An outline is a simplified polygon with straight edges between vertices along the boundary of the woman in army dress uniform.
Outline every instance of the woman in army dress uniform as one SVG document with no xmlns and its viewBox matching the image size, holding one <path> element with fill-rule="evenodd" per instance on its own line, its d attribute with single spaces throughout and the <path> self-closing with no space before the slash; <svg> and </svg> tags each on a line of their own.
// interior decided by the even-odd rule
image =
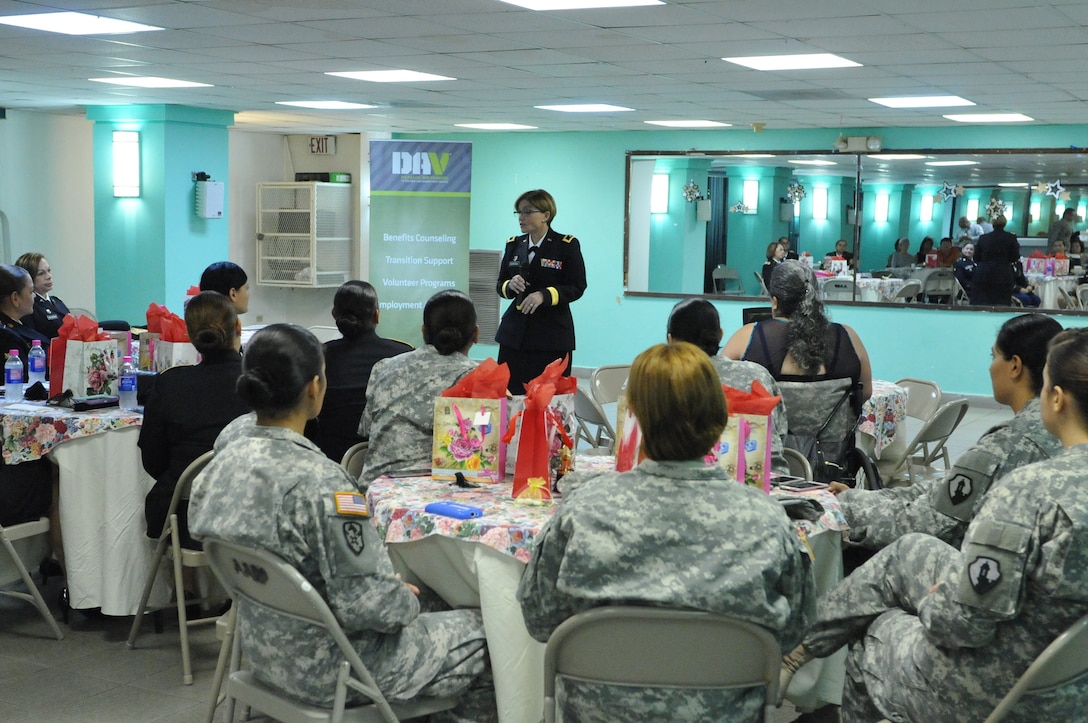
<svg viewBox="0 0 1088 723">
<path fill-rule="evenodd" d="M 553 197 L 542 188 L 525 192 L 515 202 L 514 209 L 523 235 L 511 237 L 507 242 L 496 287 L 499 295 L 513 301 L 503 316 L 495 340 L 499 345 L 497 362 L 507 364 L 511 373 L 509 389 L 513 394 L 524 394 L 524 384 L 538 376 L 550 362 L 571 355 L 564 374 L 570 374 L 575 346 L 575 328 L 569 305 L 580 298 L 586 289 L 586 273 L 578 239 L 555 232 L 550 226 L 558 212 Z"/>
<path fill-rule="evenodd" d="M 34 289 L 34 310 L 32 315 L 26 318 L 24 323 L 51 339 L 56 337 L 64 317 L 71 312 L 61 299 L 51 295 L 54 284 L 51 268 L 46 258 L 41 253 L 29 252 L 21 255 L 16 261 L 16 265 L 26 269 L 33 281 Z"/>
<path fill-rule="evenodd" d="M 1061 441 L 1064 451 L 1055 458 L 1018 468 L 995 483 L 967 530 L 960 550 L 925 534 L 911 533 L 884 549 L 820 600 L 818 620 L 803 641 L 784 661 L 783 678 L 787 682 L 792 671 L 813 657 L 825 657 L 846 644 L 849 648 L 842 714 L 844 723 L 885 719 L 933 723 L 983 720 L 1042 650 L 1088 611 L 1088 490 L 1083 481 L 1088 463 L 1088 329 L 1063 330 L 1051 341 L 1040 400 L 1043 423 Z M 1083 719 L 1088 680 L 1083 679 L 1052 692 L 1030 696 L 1031 720 Z"/>
<path fill-rule="evenodd" d="M 284 558 L 320 591 L 386 698 L 404 702 L 418 696 L 462 696 L 457 707 L 430 720 L 487 721 L 496 719 L 493 689 L 479 682 L 487 667 L 487 650 L 479 609 L 421 613 L 417 589 L 396 577 L 385 546 L 367 515 L 366 504 L 349 475 L 302 435 L 306 422 L 319 412 L 326 392 L 322 346 L 311 333 L 295 325 L 274 324 L 258 332 L 247 346 L 237 392 L 256 413 L 256 423 L 232 427 L 237 431 L 194 482 L 190 504 L 190 529 L 195 536 L 216 538 L 262 548 Z M 312 626 L 238 601 L 244 651 L 258 680 L 313 705 L 331 706 L 341 656 L 332 638 L 314 635 Z"/>
</svg>

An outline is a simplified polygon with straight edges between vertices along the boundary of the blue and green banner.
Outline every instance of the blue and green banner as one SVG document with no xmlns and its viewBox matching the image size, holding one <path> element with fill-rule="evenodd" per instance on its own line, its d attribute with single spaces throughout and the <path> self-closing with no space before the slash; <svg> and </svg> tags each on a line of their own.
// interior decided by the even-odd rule
<svg viewBox="0 0 1088 723">
<path fill-rule="evenodd" d="M 370 282 L 377 290 L 381 315 L 379 333 L 383 337 L 397 338 L 417 346 L 422 343 L 421 327 L 423 305 L 430 296 L 443 289 L 455 288 L 468 293 L 469 269 L 469 227 L 471 180 L 471 142 L 376 140 L 370 142 L 371 196 L 370 217 Z"/>
</svg>

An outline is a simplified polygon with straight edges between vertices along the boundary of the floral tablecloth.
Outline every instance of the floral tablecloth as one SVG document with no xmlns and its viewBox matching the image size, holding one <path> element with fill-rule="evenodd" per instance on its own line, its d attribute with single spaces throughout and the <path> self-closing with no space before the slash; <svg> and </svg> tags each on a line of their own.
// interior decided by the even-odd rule
<svg viewBox="0 0 1088 723">
<path fill-rule="evenodd" d="M 856 300 L 868 302 L 892 302 L 899 291 L 906 283 L 903 279 L 895 278 L 872 278 L 847 276 L 842 278 L 849 280 L 853 280 L 857 289 Z M 826 281 L 836 277 L 830 277 L 826 279 L 820 277 L 817 281 L 822 295 L 823 288 Z"/>
<path fill-rule="evenodd" d="M 40 403 L 22 401 L 0 405 L 0 422 L 3 428 L 3 441 L 2 456 L 5 464 L 15 464 L 35 460 L 50 452 L 56 446 L 70 439 L 99 434 L 118 429 L 142 424 L 142 415 L 137 412 L 115 408 L 85 412 L 79 412 L 59 407 L 53 407 Z"/>
<path fill-rule="evenodd" d="M 875 441 L 874 448 L 878 457 L 883 450 L 894 441 L 897 428 L 906 418 L 908 391 L 888 381 L 872 380 L 872 396 L 863 406 L 859 431 L 872 437 Z"/>
</svg>

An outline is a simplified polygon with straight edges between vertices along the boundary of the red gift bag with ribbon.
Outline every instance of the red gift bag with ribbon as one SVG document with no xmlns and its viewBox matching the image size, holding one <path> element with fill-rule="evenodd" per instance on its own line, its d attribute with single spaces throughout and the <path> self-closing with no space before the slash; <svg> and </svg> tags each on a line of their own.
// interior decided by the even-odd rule
<svg viewBox="0 0 1088 723">
<path fill-rule="evenodd" d="M 552 486 L 557 479 L 573 469 L 573 442 L 567 427 L 569 423 L 563 410 L 565 406 L 552 404 L 560 396 L 570 397 L 569 405 L 573 408 L 573 396 L 577 390 L 576 378 L 561 376 L 567 364 L 567 356 L 549 364 L 541 374 L 527 384 L 523 410 L 512 419 L 504 439 L 509 443 L 517 429 L 518 435 L 512 492 L 513 498 L 520 501 L 545 502 L 552 500 Z"/>
<path fill-rule="evenodd" d="M 55 396 L 71 388 L 75 397 L 93 394 L 112 394 L 120 360 L 117 355 L 117 343 L 99 329 L 97 322 L 88 317 L 68 314 L 63 320 L 57 337 L 51 340 L 48 359 L 49 365 L 50 393 Z"/>
<path fill-rule="evenodd" d="M 728 415 L 727 424 L 717 444 L 708 458 L 709 462 L 721 465 L 737 481 L 770 492 L 771 462 L 771 446 L 772 436 L 775 432 L 773 425 L 773 411 L 781 400 L 780 396 L 773 395 L 757 380 L 753 380 L 750 392 L 721 385 L 727 401 Z"/>
</svg>

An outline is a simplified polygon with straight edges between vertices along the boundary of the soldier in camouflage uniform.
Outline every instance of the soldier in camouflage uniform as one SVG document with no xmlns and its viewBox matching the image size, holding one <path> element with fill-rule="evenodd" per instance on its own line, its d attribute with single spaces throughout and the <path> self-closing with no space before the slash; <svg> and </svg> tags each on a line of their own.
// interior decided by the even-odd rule
<svg viewBox="0 0 1088 723">
<path fill-rule="evenodd" d="M 487 654 L 481 615 L 477 609 L 421 613 L 416 591 L 396 577 L 382 541 L 368 518 L 365 500 L 348 474 L 301 434 L 307 417 L 317 413 L 325 392 L 320 343 L 304 329 L 287 325 L 273 325 L 257 333 L 247 348 L 238 394 L 257 411 L 257 424 L 245 418 L 230 426 L 228 439 L 195 482 L 190 503 L 192 534 L 237 542 L 274 552 L 294 567 L 322 594 L 387 699 L 404 701 L 419 696 L 464 694 L 458 707 L 442 719 L 477 722 L 496 719 L 493 691 L 486 682 Z M 335 642 L 302 623 L 239 601 L 239 622 L 244 650 L 255 674 L 263 682 L 294 697 L 316 705 L 331 706 L 340 657 Z M 292 376 L 281 372 L 287 366 L 301 371 Z"/>
<path fill-rule="evenodd" d="M 599 474 L 570 493 L 536 539 L 534 552 L 517 592 L 529 634 L 543 642 L 563 620 L 590 608 L 612 604 L 632 604 L 695 609 L 738 617 L 771 630 L 786 651 L 800 638 L 815 609 L 815 593 L 808 557 L 781 506 L 762 492 L 728 479 L 720 467 L 707 467 L 701 458 L 718 438 L 727 419 L 719 382 L 706 354 L 694 346 L 683 342 L 653 347 L 634 360 L 627 396 L 642 425 L 647 460 L 629 472 Z M 559 680 L 558 695 L 566 720 L 588 721 L 655 720 L 686 721 L 749 721 L 758 717 L 765 691 L 754 689 L 721 693 L 604 687 Z"/>
<path fill-rule="evenodd" d="M 969 522 L 979 509 L 993 482 L 1022 466 L 1052 457 L 1062 450 L 1058 439 L 1047 430 L 1042 421 L 1038 396 L 1041 391 L 1047 344 L 1062 328 L 1056 320 L 1041 314 L 1025 314 L 1009 320 L 1002 326 L 994 346 L 990 373 L 996 401 L 1013 407 L 1016 417 L 987 431 L 972 448 L 962 455 L 943 478 L 922 481 L 906 487 L 887 488 L 877 491 L 847 490 L 839 484 L 839 500 L 849 525 L 851 541 L 873 550 L 889 545 L 908 532 L 924 532 L 959 547 Z"/>
<path fill-rule="evenodd" d="M 360 478 L 364 488 L 381 475 L 402 470 L 430 470 L 433 432 L 434 399 L 477 365 L 465 355 L 478 338 L 476 314 L 472 301 L 460 291 L 448 290 L 433 295 L 424 308 L 423 334 L 425 345 L 411 352 L 380 361 L 373 368 L 366 395 L 367 400 L 358 431 L 360 436 L 369 437 L 369 448 Z"/>
<path fill-rule="evenodd" d="M 827 656 L 844 645 L 850 645 L 842 713 L 844 723 L 881 719 L 934 723 L 982 720 L 1050 641 L 1088 612 L 1088 488 L 1083 483 L 1088 461 L 1088 330 L 1078 329 L 1060 333 L 1051 348 L 1041 402 L 1043 420 L 1066 449 L 1054 458 L 1019 468 L 993 486 L 968 528 L 960 551 L 933 537 L 912 532 L 885 549 L 819 601 L 819 621 L 785 662 L 785 672 L 808 659 Z M 1082 719 L 1088 678 L 1055 691 L 1026 698 L 1017 709 L 1034 720 Z"/>
<path fill-rule="evenodd" d="M 757 380 L 773 395 L 782 396 L 778 385 L 766 368 L 756 363 L 729 359 L 718 355 L 723 334 L 718 313 L 715 307 L 708 300 L 692 298 L 682 301 L 675 305 L 670 313 L 667 332 L 669 341 L 685 341 L 696 345 L 708 354 L 722 384 L 733 388 L 747 391 L 751 389 L 752 382 Z M 782 452 L 787 423 L 784 399 L 775 407 L 772 417 L 774 432 L 771 442 L 771 466 L 774 474 L 789 475 L 789 467 Z"/>
</svg>

